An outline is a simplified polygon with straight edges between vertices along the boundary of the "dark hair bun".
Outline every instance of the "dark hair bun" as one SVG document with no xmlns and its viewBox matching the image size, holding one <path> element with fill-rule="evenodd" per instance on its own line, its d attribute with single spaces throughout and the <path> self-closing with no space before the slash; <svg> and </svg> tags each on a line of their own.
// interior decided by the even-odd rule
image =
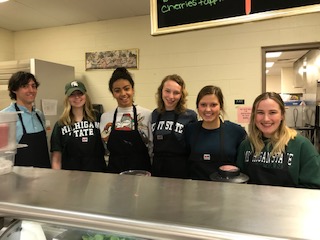
<svg viewBox="0 0 320 240">
<path fill-rule="evenodd" d="M 124 67 L 120 67 L 116 68 L 113 74 L 118 72 L 121 73 L 119 72 L 129 74 L 128 70 Z"/>
<path fill-rule="evenodd" d="M 134 82 L 130 73 L 125 67 L 119 67 L 115 69 L 109 81 L 109 89 L 111 93 L 112 91 L 112 89 L 113 83 L 119 79 L 125 79 L 129 81 L 133 89 L 134 87 Z"/>
</svg>

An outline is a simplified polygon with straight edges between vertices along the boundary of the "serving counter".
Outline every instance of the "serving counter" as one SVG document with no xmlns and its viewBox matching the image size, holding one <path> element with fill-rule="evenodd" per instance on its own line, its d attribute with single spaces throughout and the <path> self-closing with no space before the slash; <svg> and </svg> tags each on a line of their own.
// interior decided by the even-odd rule
<svg viewBox="0 0 320 240">
<path fill-rule="evenodd" d="M 74 227 L 99 231 L 106 231 L 149 239 L 270 239 L 318 239 L 320 235 L 319 219 L 320 215 L 320 190 L 315 190 L 251 185 L 161 178 L 59 170 L 14 167 L 13 172 L 0 176 L 0 213 L 2 217 L 61 225 L 65 227 Z"/>
</svg>

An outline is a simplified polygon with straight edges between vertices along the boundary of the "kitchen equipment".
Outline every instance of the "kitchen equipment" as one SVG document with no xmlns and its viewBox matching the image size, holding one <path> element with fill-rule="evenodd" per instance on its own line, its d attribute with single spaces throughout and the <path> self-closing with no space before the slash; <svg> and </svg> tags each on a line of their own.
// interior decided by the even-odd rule
<svg viewBox="0 0 320 240">
<path fill-rule="evenodd" d="M 16 131 L 17 113 L 15 112 L 0 112 L 0 151 L 12 150 L 16 149 L 17 145 L 16 140 Z"/>
<path fill-rule="evenodd" d="M 16 150 L 9 150 L 7 151 L 0 151 L 0 175 L 5 174 L 11 172 L 14 165 L 15 156 L 16 152 Z"/>
<path fill-rule="evenodd" d="M 286 105 L 285 108 L 285 119 L 288 126 L 293 128 L 298 127 L 303 127 L 304 125 L 304 109 L 305 107 L 301 105 Z"/>
<path fill-rule="evenodd" d="M 5 174 L 11 172 L 14 162 L 17 147 L 16 138 L 16 131 L 17 113 L 15 112 L 0 112 L 0 175 Z"/>
<path fill-rule="evenodd" d="M 229 184 L 216 182 L 150 177 L 133 177 L 114 174 L 64 170 L 60 171 L 40 168 L 14 167 L 13 173 L 0 176 L 0 214 L 9 218 L 22 219 L 60 226 L 61 231 L 50 236 L 57 236 L 65 229 L 76 227 L 80 230 L 103 232 L 109 231 L 120 235 L 144 238 L 155 240 L 163 239 L 186 240 L 204 239 L 247 240 L 319 239 L 320 229 L 316 221 L 319 215 L 320 191 L 300 188 L 289 188 L 249 184 Z M 138 183 L 140 188 L 138 197 L 134 193 Z M 48 237 L 46 228 L 42 225 L 48 240 L 54 239 Z"/>
<path fill-rule="evenodd" d="M 210 175 L 210 179 L 213 181 L 220 182 L 241 183 L 247 183 L 247 182 L 249 179 L 250 178 L 246 175 L 240 172 L 240 170 L 238 167 L 231 165 L 222 165 L 224 166 L 220 166 L 217 172 L 215 172 Z"/>
</svg>

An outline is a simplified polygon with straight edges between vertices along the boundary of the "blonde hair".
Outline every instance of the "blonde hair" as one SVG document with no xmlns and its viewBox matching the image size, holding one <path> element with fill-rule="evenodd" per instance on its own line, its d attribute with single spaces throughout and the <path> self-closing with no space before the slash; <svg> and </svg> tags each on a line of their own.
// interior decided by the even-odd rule
<svg viewBox="0 0 320 240">
<path fill-rule="evenodd" d="M 72 108 L 69 101 L 69 97 L 67 96 L 65 96 L 64 103 L 64 108 L 63 112 L 60 117 L 58 121 L 60 125 L 72 125 L 75 123 L 75 119 L 73 114 L 71 110 L 72 110 Z M 93 122 L 97 120 L 95 116 L 95 111 L 93 108 L 89 95 L 86 94 L 88 93 L 84 93 L 86 97 L 86 101 L 83 107 L 83 116 L 84 120 L 86 120 L 90 122 Z"/>
<path fill-rule="evenodd" d="M 258 96 L 255 100 L 252 107 L 252 113 L 250 118 L 249 129 L 248 127 L 249 132 L 248 137 L 254 149 L 255 155 L 260 154 L 265 145 L 262 138 L 262 133 L 257 127 L 255 123 L 256 112 L 258 104 L 263 100 L 270 99 L 274 100 L 279 106 L 281 111 L 283 118 L 277 130 L 272 136 L 267 146 L 272 147 L 271 156 L 281 153 L 285 152 L 285 148 L 289 141 L 295 138 L 297 134 L 295 130 L 290 128 L 286 125 L 285 118 L 285 106 L 283 101 L 280 95 L 274 92 L 265 92 Z"/>
</svg>

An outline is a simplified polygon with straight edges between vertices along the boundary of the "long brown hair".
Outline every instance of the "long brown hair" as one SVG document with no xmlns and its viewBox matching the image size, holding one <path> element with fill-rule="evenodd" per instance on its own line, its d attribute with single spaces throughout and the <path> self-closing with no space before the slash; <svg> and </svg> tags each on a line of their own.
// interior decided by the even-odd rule
<svg viewBox="0 0 320 240">
<path fill-rule="evenodd" d="M 253 103 L 249 126 L 248 129 L 249 132 L 248 137 L 250 141 L 254 148 L 255 154 L 259 154 L 264 147 L 264 143 L 262 137 L 262 133 L 257 127 L 255 123 L 255 119 L 256 115 L 257 107 L 262 100 L 271 99 L 275 101 L 279 105 L 283 118 L 277 130 L 271 138 L 269 143 L 272 147 L 271 155 L 279 154 L 285 151 L 286 146 L 290 140 L 296 137 L 297 133 L 294 129 L 289 128 L 286 124 L 285 119 L 285 106 L 283 101 L 280 95 L 274 92 L 265 92 L 258 96 Z"/>
<path fill-rule="evenodd" d="M 186 98 L 188 94 L 187 95 L 186 85 L 184 81 L 180 76 L 176 74 L 172 74 L 165 77 L 158 88 L 156 95 L 157 102 L 158 108 L 157 107 L 158 112 L 162 113 L 165 112 L 165 107 L 164 102 L 162 98 L 162 92 L 165 82 L 171 80 L 175 82 L 179 85 L 181 86 L 181 97 L 175 109 L 175 112 L 180 113 L 185 112 L 187 108 L 186 104 L 187 100 Z"/>
</svg>

